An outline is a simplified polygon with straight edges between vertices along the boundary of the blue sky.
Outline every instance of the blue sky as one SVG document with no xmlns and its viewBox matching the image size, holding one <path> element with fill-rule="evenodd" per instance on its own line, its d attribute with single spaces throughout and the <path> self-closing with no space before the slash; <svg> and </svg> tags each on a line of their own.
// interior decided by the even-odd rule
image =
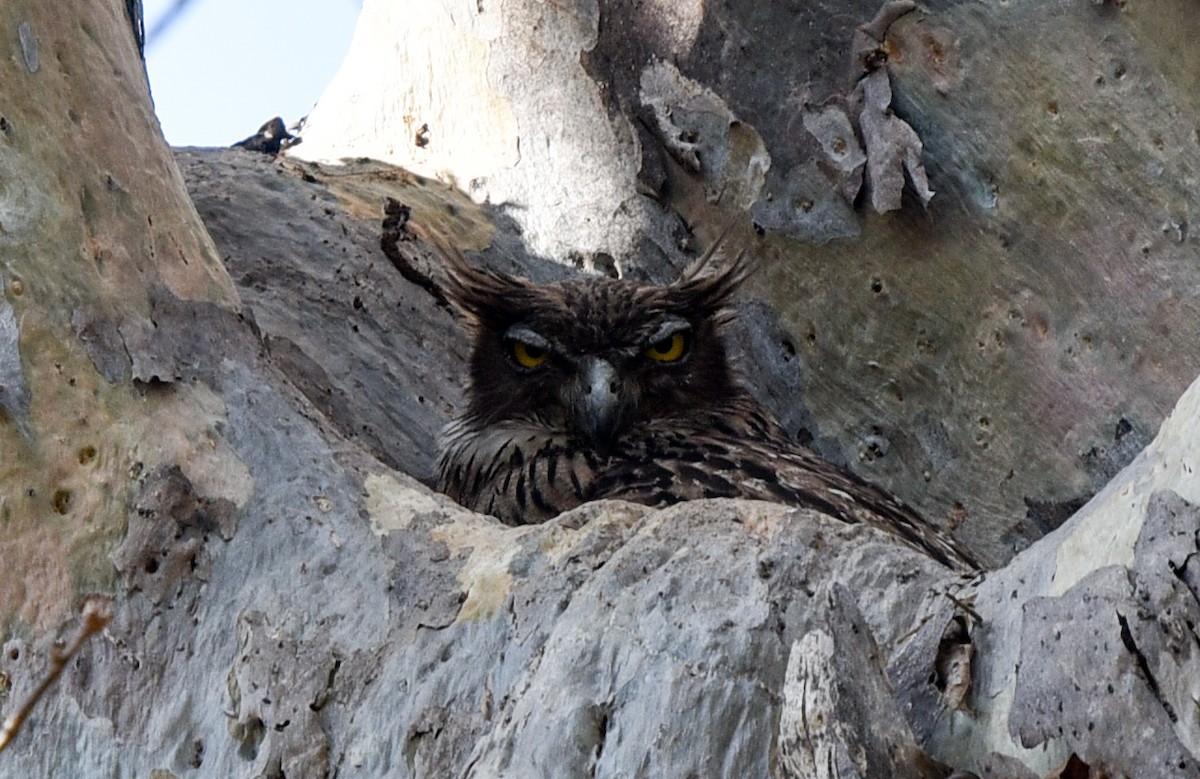
<svg viewBox="0 0 1200 779">
<path fill-rule="evenodd" d="M 227 146 L 253 134 L 262 123 L 278 115 L 289 125 L 308 113 L 344 58 L 361 5 L 360 0 L 293 0 L 289 3 L 239 0 L 191 0 L 165 33 L 147 41 L 146 60 L 156 110 L 168 142 L 174 145 Z M 144 0 L 144 17 L 148 36 L 176 0 Z"/>
</svg>

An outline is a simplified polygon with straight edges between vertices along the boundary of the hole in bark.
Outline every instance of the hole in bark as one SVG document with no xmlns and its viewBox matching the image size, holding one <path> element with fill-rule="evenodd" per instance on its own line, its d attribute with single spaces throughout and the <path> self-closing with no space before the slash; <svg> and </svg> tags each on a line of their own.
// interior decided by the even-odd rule
<svg viewBox="0 0 1200 779">
<path fill-rule="evenodd" d="M 1090 766 L 1079 758 L 1076 754 L 1072 753 L 1066 763 L 1058 771 L 1051 774 L 1062 779 L 1089 779 L 1092 775 Z"/>
<path fill-rule="evenodd" d="M 59 489 L 54 492 L 51 502 L 55 512 L 61 515 L 65 515 L 70 510 L 72 498 L 71 491 L 64 489 Z"/>
<path fill-rule="evenodd" d="M 159 564 L 156 558 L 149 558 L 144 565 L 144 571 L 148 574 L 156 574 L 159 568 Z"/>
<path fill-rule="evenodd" d="M 593 765 L 598 764 L 605 747 L 610 726 L 610 718 L 611 712 L 607 706 L 598 706 L 593 709 L 593 715 L 595 718 L 597 740 Z"/>
<path fill-rule="evenodd" d="M 1121 440 L 1132 431 L 1133 427 L 1131 423 L 1123 417 L 1119 419 L 1114 432 L 1114 440 L 1119 441 Z"/>
<path fill-rule="evenodd" d="M 248 761 L 256 760 L 260 746 L 265 736 L 265 725 L 259 717 L 253 717 L 242 727 L 242 735 L 238 749 L 239 756 Z"/>
</svg>

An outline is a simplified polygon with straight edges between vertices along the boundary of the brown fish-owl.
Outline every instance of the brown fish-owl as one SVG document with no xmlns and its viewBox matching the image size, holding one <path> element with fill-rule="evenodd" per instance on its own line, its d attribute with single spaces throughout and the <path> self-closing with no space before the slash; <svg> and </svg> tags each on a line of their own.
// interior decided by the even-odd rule
<svg viewBox="0 0 1200 779">
<path fill-rule="evenodd" d="M 750 498 L 812 508 L 847 522 L 865 522 L 892 533 L 947 566 L 968 570 L 979 566 L 961 545 L 893 497 L 793 441 L 773 417 L 747 391 L 732 367 L 720 331 L 733 317 L 729 298 L 750 271 L 742 256 L 714 269 L 711 250 L 676 281 L 662 286 L 589 275 L 542 286 L 496 271 L 475 268 L 459 255 L 447 251 L 446 296 L 473 334 L 466 408 L 443 432 L 437 469 L 439 489 L 467 507 L 513 524 L 541 522 L 592 499 L 615 498 L 656 506 L 705 497 Z"/>
</svg>

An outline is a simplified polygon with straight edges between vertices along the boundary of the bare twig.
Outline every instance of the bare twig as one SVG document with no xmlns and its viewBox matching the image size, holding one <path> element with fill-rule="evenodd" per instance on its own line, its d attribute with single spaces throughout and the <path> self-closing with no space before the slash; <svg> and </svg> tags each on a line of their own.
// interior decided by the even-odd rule
<svg viewBox="0 0 1200 779">
<path fill-rule="evenodd" d="M 52 650 L 49 671 L 27 698 L 4 722 L 0 729 L 0 751 L 4 750 L 10 743 L 41 698 L 57 679 L 68 662 L 79 650 L 88 639 L 105 628 L 112 621 L 112 598 L 105 596 L 93 596 L 86 600 L 81 611 L 81 619 L 78 633 L 73 641 L 67 646 Z"/>
</svg>

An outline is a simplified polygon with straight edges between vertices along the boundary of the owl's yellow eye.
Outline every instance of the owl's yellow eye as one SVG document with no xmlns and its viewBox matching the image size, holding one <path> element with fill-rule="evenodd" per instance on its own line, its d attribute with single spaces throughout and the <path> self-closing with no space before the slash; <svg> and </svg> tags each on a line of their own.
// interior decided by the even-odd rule
<svg viewBox="0 0 1200 779">
<path fill-rule="evenodd" d="M 662 363 L 669 363 L 677 361 L 684 355 L 687 345 L 687 340 L 683 332 L 677 332 L 649 345 L 645 352 L 646 356 L 655 361 Z"/>
<path fill-rule="evenodd" d="M 542 364 L 548 359 L 549 353 L 546 349 L 517 340 L 511 342 L 512 355 L 517 364 L 524 368 L 529 369 L 536 368 Z"/>
</svg>

